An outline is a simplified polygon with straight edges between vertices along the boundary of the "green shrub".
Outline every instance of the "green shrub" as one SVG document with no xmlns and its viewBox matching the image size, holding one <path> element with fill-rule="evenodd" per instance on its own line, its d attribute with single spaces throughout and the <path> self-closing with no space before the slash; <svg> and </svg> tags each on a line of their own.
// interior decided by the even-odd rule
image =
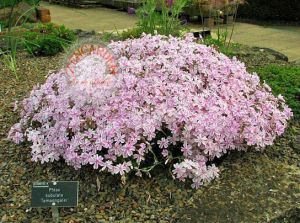
<svg viewBox="0 0 300 223">
<path fill-rule="evenodd" d="M 27 3 L 31 5 L 35 5 L 39 4 L 41 0 L 0 0 L 0 8 L 10 7 L 19 3 L 22 2 L 22 1 Z"/>
<path fill-rule="evenodd" d="M 25 40 L 24 43 L 26 50 L 27 48 L 28 53 L 32 54 L 36 56 L 51 56 L 63 51 L 65 47 L 66 47 L 76 39 L 74 32 L 68 29 L 63 26 L 56 26 L 52 24 L 48 24 L 41 26 L 36 30 L 26 32 L 24 36 Z"/>
<path fill-rule="evenodd" d="M 132 30 L 133 34 L 142 34 L 140 33 L 154 34 L 156 33 L 168 36 L 168 35 L 179 36 L 180 34 L 180 30 L 183 28 L 180 22 L 179 17 L 183 11 L 189 0 L 184 0 L 168 1 L 168 2 L 160 0 L 161 1 L 153 0 L 144 0 L 141 7 L 136 11 L 138 19 L 137 28 L 139 30 Z M 157 12 L 157 7 L 160 2 L 160 8 L 161 12 Z"/>
<path fill-rule="evenodd" d="M 294 114 L 295 118 L 300 118 L 300 66 L 282 66 L 271 65 L 256 69 L 256 71 L 262 79 L 266 81 L 270 85 L 272 89 L 274 94 L 282 94 L 291 108 Z"/>
<path fill-rule="evenodd" d="M 51 56 L 63 51 L 65 45 L 66 45 L 64 41 L 60 40 L 57 36 L 53 34 L 41 35 L 38 34 L 33 32 L 30 32 L 26 34 L 25 39 L 26 39 L 25 46 L 28 52 L 36 56 Z"/>
<path fill-rule="evenodd" d="M 247 4 L 241 5 L 238 11 L 238 15 L 239 17 L 255 19 L 260 20 L 277 20 L 296 21 L 300 21 L 300 1 L 298 0 L 271 0 L 273 1 L 267 0 L 247 0 Z"/>
<path fill-rule="evenodd" d="M 119 34 L 118 35 L 120 39 L 124 40 L 130 38 L 137 38 L 141 37 L 142 33 L 151 34 L 153 35 L 157 33 L 157 34 L 166 35 L 180 36 L 185 28 L 180 22 L 179 17 L 183 11 L 185 6 L 187 5 L 189 0 L 180 0 L 174 1 L 169 3 L 161 0 L 143 0 L 141 5 L 136 12 L 138 18 L 137 27 L 129 29 Z M 156 8 L 160 8 L 160 13 Z"/>
<path fill-rule="evenodd" d="M 57 26 L 52 23 L 47 23 L 49 24 L 44 24 L 40 26 L 39 27 L 39 32 L 42 33 L 50 33 L 56 35 L 57 37 L 66 41 L 72 42 L 73 41 L 76 39 L 76 35 L 75 35 L 74 31 L 71 30 L 67 28 L 63 25 L 59 26 Z"/>
<path fill-rule="evenodd" d="M 10 7 L 14 5 L 15 5 L 21 1 L 19 0 L 1 0 L 0 3 L 0 8 Z"/>
<path fill-rule="evenodd" d="M 207 37 L 203 40 L 205 45 L 210 46 L 215 48 L 220 52 L 230 57 L 236 56 L 235 52 L 240 46 L 239 44 L 235 43 L 228 43 L 227 39 L 228 33 L 226 32 L 218 32 L 217 38 L 214 38 L 210 36 Z"/>
<path fill-rule="evenodd" d="M 119 35 L 122 40 L 125 40 L 131 38 L 137 38 L 141 37 L 142 33 L 142 30 L 138 28 L 132 28 L 124 31 Z"/>
</svg>

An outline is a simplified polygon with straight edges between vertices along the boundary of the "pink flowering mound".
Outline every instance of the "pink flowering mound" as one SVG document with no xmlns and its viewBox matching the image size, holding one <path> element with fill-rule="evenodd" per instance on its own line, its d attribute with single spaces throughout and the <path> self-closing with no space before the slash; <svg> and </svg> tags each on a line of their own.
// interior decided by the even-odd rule
<svg viewBox="0 0 300 223">
<path fill-rule="evenodd" d="M 247 72 L 244 64 L 235 59 L 231 59 L 209 47 L 195 43 L 191 36 L 181 39 L 172 37 L 144 35 L 142 38 L 110 43 L 108 47 L 118 58 L 119 69 L 115 79 L 103 87 L 99 86 L 86 91 L 86 86 L 77 88 L 72 84 L 64 69 L 56 73 L 50 74 L 45 84 L 33 90 L 29 98 L 25 99 L 22 104 L 21 121 L 12 127 L 9 137 L 17 143 L 26 141 L 31 143 L 32 159 L 41 163 L 64 159 L 66 163 L 77 169 L 84 165 L 92 165 L 94 169 L 122 175 L 133 171 L 139 176 L 150 171 L 156 164 L 173 163 L 173 176 L 182 181 L 191 178 L 193 187 L 198 187 L 202 184 L 218 176 L 218 169 L 214 164 L 208 166 L 207 162 L 219 157 L 231 150 L 238 150 L 250 148 L 260 149 L 273 144 L 275 138 L 283 133 L 292 114 L 281 96 L 275 97 L 267 84 L 261 84 L 258 76 Z"/>
</svg>

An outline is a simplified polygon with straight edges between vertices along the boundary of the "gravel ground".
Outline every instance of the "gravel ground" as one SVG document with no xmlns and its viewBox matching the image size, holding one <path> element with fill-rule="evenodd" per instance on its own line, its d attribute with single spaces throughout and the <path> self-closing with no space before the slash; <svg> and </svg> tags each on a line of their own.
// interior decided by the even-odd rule
<svg viewBox="0 0 300 223">
<path fill-rule="evenodd" d="M 181 222 L 209 223 L 226 222 L 277 222 L 299 222 L 300 194 L 299 180 L 300 174 L 300 155 L 299 140 L 300 128 L 298 119 L 293 121 L 284 137 L 278 139 L 275 145 L 266 149 L 263 153 L 253 151 L 247 152 L 233 152 L 216 161 L 221 170 L 221 177 L 198 190 L 192 190 L 189 185 L 172 180 L 171 174 L 167 170 L 159 169 L 155 170 L 152 178 L 139 178 L 131 175 L 126 184 L 122 185 L 118 177 L 100 174 L 87 167 L 77 171 L 62 162 L 43 165 L 31 162 L 30 157 L 30 150 L 28 145 L 17 146 L 6 140 L 8 129 L 18 120 L 18 114 L 13 112 L 13 102 L 27 96 L 34 85 L 43 82 L 48 71 L 59 68 L 63 56 L 32 58 L 23 53 L 19 53 L 18 70 L 19 79 L 16 79 L 0 62 L 0 188 L 0 222 L 44 223 L 51 222 L 51 209 L 30 209 L 30 189 L 33 181 L 68 180 L 80 181 L 79 207 L 73 208 L 60 208 L 61 222 L 72 223 L 91 222 Z M 266 57 L 265 52 L 247 53 L 242 52 L 239 57 L 248 64 L 249 69 L 269 63 L 286 65 L 286 62 L 277 60 L 272 57 Z"/>
</svg>

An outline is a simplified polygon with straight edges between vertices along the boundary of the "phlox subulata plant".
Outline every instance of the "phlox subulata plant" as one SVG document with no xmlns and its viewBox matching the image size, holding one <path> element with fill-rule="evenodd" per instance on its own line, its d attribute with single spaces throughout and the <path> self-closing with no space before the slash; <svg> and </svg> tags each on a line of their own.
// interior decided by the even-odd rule
<svg viewBox="0 0 300 223">
<path fill-rule="evenodd" d="M 107 47 L 118 59 L 118 70 L 114 78 L 103 87 L 90 85 L 90 89 L 86 92 L 86 86 L 77 88 L 71 83 L 64 69 L 50 74 L 45 83 L 32 91 L 29 97 L 21 103 L 21 120 L 12 127 L 8 137 L 17 143 L 26 141 L 31 143 L 32 159 L 41 163 L 52 162 L 61 159 L 76 169 L 86 165 L 92 165 L 94 169 L 124 176 L 132 171 L 139 175 L 147 173 L 158 163 L 173 165 L 173 177 L 183 181 L 190 179 L 193 187 L 197 188 L 205 182 L 212 180 L 219 175 L 219 169 L 213 164 L 213 159 L 218 158 L 232 150 L 261 149 L 273 144 L 276 137 L 282 135 L 292 114 L 282 96 L 274 96 L 269 86 L 261 81 L 257 75 L 248 73 L 244 64 L 235 58 L 231 59 L 212 48 L 194 42 L 193 36 L 187 36 L 183 39 L 158 35 L 144 35 L 140 38 L 110 43 Z M 96 68 L 86 70 L 92 76 Z M 152 157 L 153 165 L 149 162 L 148 157 Z M 90 66 L 86 60 L 84 66 Z"/>
</svg>

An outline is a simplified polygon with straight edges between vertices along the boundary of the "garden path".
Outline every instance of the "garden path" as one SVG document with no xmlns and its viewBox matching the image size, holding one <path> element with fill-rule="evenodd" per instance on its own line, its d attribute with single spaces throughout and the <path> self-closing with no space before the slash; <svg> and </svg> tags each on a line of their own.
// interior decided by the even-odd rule
<svg viewBox="0 0 300 223">
<path fill-rule="evenodd" d="M 96 32 L 107 31 L 112 31 L 118 29 L 126 29 L 134 26 L 137 20 L 137 18 L 133 15 L 129 15 L 125 12 L 121 12 L 114 9 L 102 8 L 103 7 L 96 8 L 82 9 L 72 8 L 46 3 L 42 3 L 42 6 L 49 8 L 51 12 L 52 20 L 54 23 L 63 24 L 69 28 L 75 29 L 79 28 L 86 31 L 95 30 Z M 235 30 L 233 37 L 233 41 L 251 46 L 255 46 L 271 48 L 280 52 L 288 56 L 290 61 L 300 61 L 300 26 L 265 26 L 243 23 L 236 23 Z M 192 24 L 190 28 L 198 30 L 201 29 L 201 25 Z"/>
</svg>

